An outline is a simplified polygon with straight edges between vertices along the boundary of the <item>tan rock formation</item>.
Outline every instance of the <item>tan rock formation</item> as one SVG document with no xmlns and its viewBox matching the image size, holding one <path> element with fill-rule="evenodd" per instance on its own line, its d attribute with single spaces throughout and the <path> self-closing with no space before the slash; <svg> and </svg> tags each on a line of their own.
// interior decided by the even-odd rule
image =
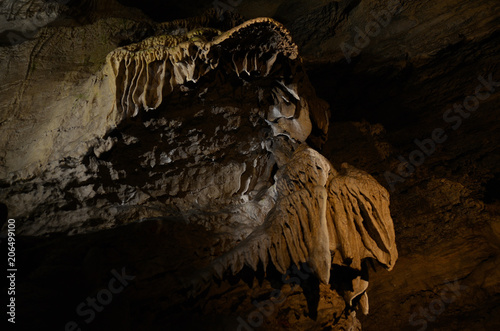
<svg viewBox="0 0 500 331">
<path fill-rule="evenodd" d="M 367 281 L 363 264 L 368 259 L 377 261 L 390 270 L 398 259 L 387 191 L 368 174 L 347 165 L 337 172 L 328 160 L 310 146 L 317 147 L 324 143 L 329 125 L 329 109 L 316 96 L 306 76 L 298 50 L 289 33 L 282 25 L 269 18 L 258 18 L 242 23 L 225 32 L 203 24 L 215 20 L 209 16 L 221 14 L 213 12 L 202 18 L 154 26 L 155 35 L 111 51 L 100 71 L 77 87 L 88 92 L 89 96 L 68 108 L 68 99 L 62 98 L 52 104 L 61 118 L 57 121 L 47 114 L 50 131 L 61 125 L 65 135 L 44 135 L 44 128 L 31 133 L 44 148 L 26 158 L 19 158 L 3 166 L 10 186 L 1 190 L 0 196 L 19 223 L 19 234 L 38 236 L 57 233 L 83 234 L 127 224 L 162 219 L 205 229 L 207 242 L 218 239 L 217 251 L 184 277 L 191 279 L 196 291 L 211 286 L 214 275 L 224 280 L 228 272 L 237 276 L 248 265 L 256 274 L 261 266 L 266 272 L 271 265 L 283 275 L 292 267 L 308 265 L 322 284 L 324 293 L 337 297 L 343 294 L 350 312 L 359 300 L 364 312 L 368 312 Z M 354 272 L 349 288 L 342 293 L 323 288 L 332 280 L 332 264 Z M 8 156 L 23 149 L 18 140 L 10 142 L 4 139 Z M 345 308 L 335 303 L 332 315 L 341 316 Z M 20 97 L 12 103 L 11 115 L 22 106 Z M 8 118 L 11 131 L 18 119 Z M 354 315 L 348 315 L 349 324 L 357 324 Z"/>
</svg>

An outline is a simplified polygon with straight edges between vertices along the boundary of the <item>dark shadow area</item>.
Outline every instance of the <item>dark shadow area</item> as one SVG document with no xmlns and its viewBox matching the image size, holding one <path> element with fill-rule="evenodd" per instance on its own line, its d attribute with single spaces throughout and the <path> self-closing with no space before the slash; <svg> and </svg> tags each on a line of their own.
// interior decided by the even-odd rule
<svg viewBox="0 0 500 331">
<path fill-rule="evenodd" d="M 309 77 L 319 97 L 327 101 L 331 106 L 333 122 L 368 120 L 371 123 L 381 123 L 390 133 L 412 127 L 417 123 L 422 127 L 433 126 L 432 123 L 441 124 L 444 111 L 455 102 L 461 102 L 467 96 L 474 93 L 478 75 L 486 75 L 492 72 L 492 63 L 498 62 L 498 53 L 500 42 L 500 33 L 492 33 L 488 39 L 477 42 L 462 42 L 452 45 L 425 61 L 409 60 L 405 58 L 389 60 L 375 58 L 369 54 L 362 53 L 349 64 L 345 61 L 334 63 L 324 63 L 310 62 L 305 64 Z"/>
<path fill-rule="evenodd" d="M 500 200 L 500 173 L 496 173 L 489 181 L 484 184 L 484 195 L 483 200 L 484 202 L 489 204 L 497 202 Z"/>
<path fill-rule="evenodd" d="M 198 15 L 207 9 L 214 7 L 212 3 L 214 1 L 205 1 L 199 0 L 186 2 L 169 0 L 165 1 L 151 0 L 144 0 L 140 1 L 134 0 L 117 0 L 122 4 L 126 6 L 138 8 L 154 20 L 158 22 L 162 22 L 171 20 L 187 18 Z"/>
<path fill-rule="evenodd" d="M 320 293 L 319 289 L 320 281 L 315 275 L 311 275 L 300 284 L 303 289 L 307 304 L 308 310 L 308 317 L 314 320 L 317 320 L 318 314 L 318 307 L 320 299 Z"/>
<path fill-rule="evenodd" d="M 352 281 L 356 278 L 360 276 L 362 280 L 369 281 L 368 265 L 368 261 L 363 261 L 361 270 L 357 270 L 346 266 L 342 266 L 334 264 L 332 266 L 330 279 L 329 286 L 343 297 L 346 293 L 346 292 L 353 291 L 353 286 Z M 359 297 L 354 301 L 351 308 L 356 307 L 357 302 L 359 301 Z"/>
<path fill-rule="evenodd" d="M 85 330 L 141 330 L 153 325 L 156 317 L 172 309 L 192 310 L 181 291 L 183 287 L 182 279 L 188 276 L 197 268 L 201 268 L 210 260 L 203 252 L 203 247 L 211 247 L 210 239 L 205 230 L 195 226 L 184 225 L 177 219 L 159 219 L 134 223 L 108 230 L 83 235 L 42 237 L 17 237 L 17 260 L 19 267 L 17 278 L 17 326 L 23 329 L 35 329 L 42 325 L 46 328 L 63 329 L 67 323 L 74 322 Z"/>
<path fill-rule="evenodd" d="M 0 202 L 0 229 L 2 229 L 4 225 L 7 221 L 8 219 L 8 208 L 5 204 Z"/>
</svg>

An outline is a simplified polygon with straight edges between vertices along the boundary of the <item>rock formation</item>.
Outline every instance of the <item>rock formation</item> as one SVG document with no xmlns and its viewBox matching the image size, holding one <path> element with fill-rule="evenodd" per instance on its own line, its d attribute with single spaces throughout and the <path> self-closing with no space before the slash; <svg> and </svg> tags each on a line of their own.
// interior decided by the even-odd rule
<svg viewBox="0 0 500 331">
<path fill-rule="evenodd" d="M 195 0 L 173 3 L 146 0 L 140 3 L 127 0 L 81 0 L 63 1 L 23 0 L 0 3 L 0 68 L 0 205 L 3 217 L 16 218 L 18 245 L 18 314 L 21 327 L 69 328 L 73 325 L 96 330 L 136 329 L 354 329 L 396 329 L 436 327 L 444 330 L 463 327 L 495 329 L 498 286 L 496 264 L 498 247 L 496 122 L 498 42 L 498 12 L 495 0 L 473 3 L 460 0 L 414 2 L 366 0 L 263 2 L 253 0 L 206 3 Z M 134 279 L 93 317 L 77 310 L 88 298 L 100 296 L 120 270 Z M 478 111 L 443 119 L 443 113 L 475 90 L 481 98 Z M 445 143 L 433 141 L 436 128 L 443 128 Z M 225 11 L 202 12 L 214 6 Z"/>
<path fill-rule="evenodd" d="M 332 263 L 361 272 L 363 260 L 373 259 L 391 269 L 397 258 L 394 230 L 390 215 L 388 193 L 370 175 L 346 165 L 339 172 L 306 142 L 314 130 L 310 143 L 322 144 L 328 129 L 329 110 L 315 95 L 302 66 L 297 47 L 284 27 L 272 19 L 262 18 L 247 21 L 225 32 L 205 25 L 220 13 L 211 12 L 200 18 L 162 24 L 155 29 L 163 32 L 110 52 L 101 71 L 84 84 L 90 89 L 85 106 L 62 110 L 66 113 L 83 113 L 80 118 L 91 116 L 79 129 L 87 132 L 88 143 L 71 155 L 65 156 L 64 147 L 59 154 L 62 158 L 39 170 L 35 178 L 10 177 L 9 187 L 2 190 L 2 199 L 17 222 L 19 234 L 40 235 L 61 232 L 76 234 L 159 217 L 181 219 L 184 224 L 203 226 L 209 236 L 218 236 L 226 241 L 218 248 L 223 253 L 190 277 L 194 288 L 210 286 L 213 276 L 224 279 L 227 269 L 236 276 L 246 264 L 257 273 L 260 263 L 266 272 L 269 262 L 283 275 L 292 267 L 307 264 L 322 283 L 329 284 Z M 351 291 L 346 292 L 347 307 L 352 307 L 354 298 L 361 295 L 364 312 L 368 312 L 366 295 L 367 281 L 359 276 L 353 279 Z M 37 195 L 29 193 L 36 187 Z"/>
</svg>

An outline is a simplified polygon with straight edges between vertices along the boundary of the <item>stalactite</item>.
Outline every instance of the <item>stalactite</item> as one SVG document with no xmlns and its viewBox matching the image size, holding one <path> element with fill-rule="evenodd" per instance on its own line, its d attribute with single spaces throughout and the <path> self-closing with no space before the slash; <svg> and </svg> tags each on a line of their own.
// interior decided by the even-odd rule
<svg viewBox="0 0 500 331">
<path fill-rule="evenodd" d="M 108 56 L 108 63 L 114 74 L 116 87 L 116 111 L 123 117 L 135 117 L 139 112 L 160 107 L 171 94 L 189 90 L 188 83 L 196 84 L 203 78 L 214 72 L 236 77 L 248 84 L 245 77 L 256 76 L 275 80 L 274 85 L 264 89 L 258 86 L 259 113 L 271 128 L 273 136 L 269 151 L 277 161 L 279 169 L 275 176 L 275 184 L 264 193 L 275 203 L 257 227 L 237 245 L 213 261 L 209 267 L 198 274 L 201 283 L 210 280 L 213 274 L 222 279 L 226 271 L 236 274 L 246 265 L 257 271 L 260 262 L 265 270 L 270 262 L 283 274 L 293 265 L 308 264 L 322 283 L 329 283 L 332 263 L 361 271 L 363 260 L 370 258 L 378 261 L 388 269 L 392 268 L 397 258 L 394 231 L 389 209 L 389 195 L 370 175 L 345 164 L 338 172 L 329 161 L 305 143 L 314 128 L 325 135 L 328 128 L 328 111 L 317 99 L 308 87 L 305 76 L 293 77 L 300 64 L 297 48 L 286 29 L 280 24 L 268 18 L 259 18 L 244 23 L 225 32 L 207 28 L 198 28 L 181 35 L 167 35 L 151 37 L 141 42 L 118 49 Z M 364 311 L 368 309 L 366 290 L 368 282 L 355 277 L 352 290 L 346 294 L 346 301 L 351 305 L 354 298 L 360 296 Z M 290 69 L 289 78 L 282 73 Z"/>
</svg>

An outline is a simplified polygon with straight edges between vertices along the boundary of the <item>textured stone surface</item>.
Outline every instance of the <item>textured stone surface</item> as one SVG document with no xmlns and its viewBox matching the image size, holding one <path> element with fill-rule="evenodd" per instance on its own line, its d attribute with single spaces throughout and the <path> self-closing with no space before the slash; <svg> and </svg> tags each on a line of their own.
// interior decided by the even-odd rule
<svg viewBox="0 0 500 331">
<path fill-rule="evenodd" d="M 388 193 L 370 175 L 345 165 L 339 174 L 326 159 L 307 144 L 322 146 L 328 130 L 329 112 L 326 104 L 316 97 L 302 66 L 297 47 L 288 32 L 280 23 L 268 18 L 252 19 L 223 32 L 215 27 L 223 22 L 235 26 L 238 16 L 213 11 L 198 18 L 151 25 L 154 35 L 112 51 L 97 73 L 73 88 L 85 88 L 89 95 L 69 107 L 71 98 L 44 101 L 53 103 L 63 120 L 57 123 L 63 130 L 63 136 L 43 134 L 46 127 L 31 134 L 45 149 L 5 164 L 5 185 L 1 199 L 18 222 L 17 230 L 20 235 L 80 235 L 84 244 L 93 231 L 108 229 L 114 233 L 117 226 L 141 222 L 181 222 L 188 237 L 193 227 L 203 228 L 207 238 L 198 244 L 211 255 L 200 260 L 189 241 L 175 240 L 177 247 L 187 251 L 177 254 L 192 262 L 181 269 L 166 257 L 168 270 L 177 280 L 162 290 L 163 294 L 176 298 L 155 314 L 174 309 L 172 305 L 187 302 L 188 298 L 176 293 L 187 290 L 203 306 L 202 314 L 226 315 L 234 304 L 240 307 L 231 314 L 250 313 L 255 300 L 226 302 L 241 286 L 230 286 L 223 295 L 215 288 L 214 276 L 227 283 L 227 277 L 241 277 L 245 273 L 255 276 L 262 271 L 266 282 L 281 274 L 284 285 L 292 282 L 286 279 L 290 269 L 299 272 L 311 285 L 302 284 L 308 309 L 305 316 L 298 307 L 305 303 L 286 288 L 279 293 L 293 298 L 275 310 L 279 321 L 311 328 L 318 314 L 336 316 L 321 322 L 335 328 L 360 326 L 352 309 L 359 303 L 364 313 L 368 312 L 366 260 L 373 259 L 392 269 L 397 257 Z M 20 107 L 25 106 L 20 96 L 5 115 L 12 129 L 19 121 Z M 7 159 L 26 146 L 26 140 L 20 138 L 9 140 L 4 138 Z M 254 280 L 251 289 L 259 285 L 262 296 L 270 297 L 272 290 Z M 283 317 L 291 308 L 299 315 L 293 324 L 290 316 Z M 337 279 L 336 268 L 345 268 L 346 279 Z M 171 311 L 162 318 L 172 324 L 177 319 Z M 83 262 L 84 266 L 98 256 L 90 252 Z M 144 316 L 138 315 L 131 322 L 140 324 Z M 213 321 L 210 328 L 217 328 L 225 323 Z M 136 265 L 139 261 L 132 257 L 128 265 Z M 29 111 L 35 118 L 42 109 Z"/>
<path fill-rule="evenodd" d="M 269 318 L 265 318 L 261 329 L 328 329 L 334 320 L 339 328 L 358 325 L 355 320 L 331 312 L 345 309 L 345 300 L 355 293 L 351 279 L 363 290 L 366 269 L 370 269 L 370 315 L 359 317 L 365 330 L 389 329 L 490 330 L 499 328 L 498 312 L 499 184 L 498 88 L 456 129 L 442 118 L 446 111 L 475 92 L 479 75 L 499 81 L 499 11 L 496 1 L 402 1 L 401 11 L 347 62 L 340 44 L 344 42 L 356 47 L 355 35 L 387 7 L 387 2 L 375 0 L 331 1 L 243 1 L 234 1 L 235 11 L 247 17 L 270 16 L 284 24 L 291 32 L 314 88 L 332 109 L 326 145 L 321 137 L 313 143 L 341 174 L 343 161 L 365 170 L 389 190 L 399 258 L 391 273 L 366 264 L 360 274 L 335 267 L 331 270 L 333 288 L 302 278 L 292 270 L 285 280 L 273 266 L 253 272 L 245 267 L 195 300 L 182 305 L 183 295 L 171 295 L 193 271 L 211 267 L 208 263 L 235 244 L 220 232 L 206 238 L 207 225 L 213 223 L 220 215 L 209 220 L 191 212 L 192 228 L 185 228 L 185 219 L 173 210 L 125 210 L 121 204 L 154 205 L 149 192 L 130 194 L 144 182 L 163 205 L 166 197 L 147 174 L 172 157 L 152 148 L 164 127 L 175 122 L 150 120 L 150 127 L 143 129 L 137 116 L 110 135 L 106 128 L 113 125 L 109 119 L 94 122 L 92 131 L 74 129 L 100 114 L 109 114 L 111 107 L 102 111 L 76 103 L 75 108 L 88 109 L 80 119 L 69 111 L 87 90 L 89 78 L 104 65 L 108 52 L 163 32 L 148 19 L 128 20 L 145 16 L 131 9 L 106 11 L 106 6 L 91 6 L 101 2 L 85 1 L 72 9 L 66 19 L 54 21 L 58 29 L 42 28 L 39 41 L 33 40 L 11 47 L 1 47 L 2 83 L 1 87 L 2 145 L 2 190 L 4 197 L 13 190 L 21 192 L 9 205 L 9 215 L 31 212 L 41 223 L 24 228 L 43 233 L 67 229 L 71 234 L 113 226 L 110 230 L 67 237 L 23 238 L 19 257 L 29 266 L 19 280 L 26 305 L 20 307 L 37 327 L 50 319 L 59 328 L 69 319 L 84 323 L 74 310 L 81 301 L 107 286 L 111 269 L 125 267 L 140 278 L 101 312 L 91 326 L 97 329 L 138 329 L 133 321 L 145 321 L 143 327 L 194 329 L 216 324 L 234 331 L 240 317 L 245 320 L 256 309 L 251 300 L 268 301 L 274 289 L 280 288 L 287 298 Z M 448 137 L 405 181 L 396 183 L 394 192 L 384 176 L 386 170 L 397 174 L 401 156 L 407 159 L 417 147 L 414 141 L 429 138 L 435 128 L 444 128 Z M 157 20 L 190 16 L 215 5 L 210 2 L 186 1 L 169 4 L 149 0 L 136 3 L 124 0 L 120 3 L 135 6 Z M 120 170 L 141 169 L 130 183 L 122 178 L 119 186 L 112 186 L 115 164 L 123 165 Z M 263 179 L 253 198 L 264 197 L 258 189 L 274 184 L 275 166 L 258 171 Z M 75 219 L 89 219 L 84 225 L 63 214 L 95 205 L 105 206 L 94 215 L 79 214 Z M 421 314 L 444 295 L 453 298 L 437 316 Z M 84 167 L 70 158 L 59 164 L 61 154 L 77 155 L 95 145 Z M 109 221 L 131 214 L 148 220 L 115 228 Z M 229 130 L 241 113 L 218 113 Z M 177 163 L 190 155 L 187 140 L 174 156 Z M 290 155 L 274 152 L 276 159 L 257 162 L 285 164 Z M 86 174 L 92 157 L 98 162 L 98 173 Z M 49 214 L 59 214 L 58 220 L 52 219 L 53 228 L 43 224 Z M 182 132 L 179 128 L 168 139 L 199 134 Z M 243 168 L 233 165 L 219 170 L 239 173 Z M 150 128 L 156 133 L 145 143 L 143 133 Z M 41 176 L 34 170 L 41 166 L 50 169 Z M 192 124 L 212 131 L 213 125 L 196 123 Z M 236 156 L 214 152 L 216 159 Z M 251 230 L 243 227 L 239 233 L 243 239 Z M 97 174 L 110 173 L 96 185 Z M 281 85 L 274 95 L 287 96 Z M 235 143 L 229 145 L 238 151 L 246 148 Z M 186 187 L 196 187 L 197 179 L 192 179 Z M 185 107 L 188 114 L 195 114 L 194 107 Z M 188 241 L 191 251 L 179 248 Z M 57 317 L 49 313 L 55 309 L 62 313 Z M 213 26 L 222 32 L 229 26 Z M 233 95 L 227 95 L 228 104 L 234 100 Z M 5 35 L 0 33 L 0 39 L 5 46 Z M 6 176 L 13 169 L 17 175 Z M 237 136 L 250 136 L 249 131 Z M 151 219 L 166 214 L 167 218 Z M 84 285 L 75 290 L 75 283 Z M 38 141 L 38 145 L 23 142 Z"/>
</svg>

